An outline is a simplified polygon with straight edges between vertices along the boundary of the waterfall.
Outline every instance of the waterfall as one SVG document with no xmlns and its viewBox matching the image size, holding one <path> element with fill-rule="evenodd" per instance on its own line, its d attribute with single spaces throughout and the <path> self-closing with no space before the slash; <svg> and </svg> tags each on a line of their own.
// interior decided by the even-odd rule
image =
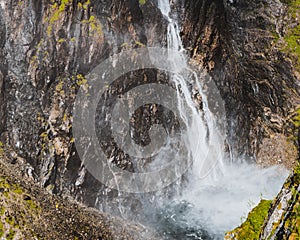
<svg viewBox="0 0 300 240">
<path fill-rule="evenodd" d="M 192 112 L 190 122 L 184 121 L 188 128 L 186 135 L 188 141 L 187 145 L 192 157 L 193 168 L 194 174 L 200 178 L 205 178 L 213 177 L 216 171 L 222 171 L 223 161 L 223 146 L 225 138 L 220 132 L 216 123 L 215 118 L 208 107 L 208 100 L 202 89 L 202 85 L 198 76 L 193 70 L 189 69 L 190 75 L 179 73 L 172 75 L 172 81 L 176 83 L 179 104 L 178 107 L 182 119 L 187 119 L 188 111 Z M 167 31 L 167 49 L 169 50 L 170 68 L 174 71 L 188 65 L 187 60 L 184 54 L 184 48 L 180 37 L 178 24 L 176 20 L 171 17 L 171 8 L 169 0 L 158 0 L 158 7 L 165 18 L 168 22 Z M 194 78 L 193 90 L 200 93 L 203 106 L 203 111 L 198 111 L 191 96 L 190 83 L 192 75 Z M 185 101 L 189 109 L 188 110 L 182 107 Z M 178 92 L 183 91 L 183 97 Z"/>
<path fill-rule="evenodd" d="M 155 230 L 161 239 L 223 239 L 224 233 L 241 224 L 241 219 L 258 203 L 261 198 L 272 199 L 278 192 L 288 173 L 275 167 L 261 170 L 258 166 L 245 163 L 240 159 L 226 159 L 224 150 L 226 139 L 224 128 L 221 123 L 225 122 L 225 109 L 222 113 L 222 103 L 218 97 L 218 91 L 212 79 L 203 71 L 190 66 L 180 35 L 180 24 L 177 20 L 168 0 L 158 0 L 158 7 L 167 22 L 167 59 L 162 59 L 167 63 L 169 71 L 169 79 L 176 92 L 175 96 L 179 117 L 185 126 L 182 139 L 187 150 L 187 158 L 191 163 L 188 170 L 176 181 L 164 188 L 155 192 L 131 193 L 113 190 L 104 187 L 100 190 L 98 200 L 95 205 L 98 209 L 144 224 Z M 157 156 L 152 158 L 150 163 L 146 167 L 151 170 L 155 169 L 159 165 L 163 165 L 174 158 L 181 158 L 172 148 L 175 144 L 169 139 Z M 116 111 L 117 115 L 125 105 L 121 105 Z M 114 128 L 118 128 L 120 124 L 118 121 Z M 162 178 L 168 178 L 168 176 L 158 176 Z"/>
<path fill-rule="evenodd" d="M 177 90 L 183 92 L 183 97 L 178 93 L 179 111 L 183 119 L 187 118 L 188 111 L 192 111 L 192 120 L 186 123 L 188 127 L 187 133 L 188 147 L 192 157 L 192 171 L 188 177 L 188 183 L 181 194 L 173 198 L 171 202 L 162 207 L 155 220 L 159 224 L 152 224 L 164 234 L 164 239 L 223 239 L 225 232 L 241 224 L 241 219 L 245 219 L 247 212 L 257 204 L 261 198 L 272 199 L 278 192 L 287 175 L 287 170 L 274 167 L 261 169 L 257 166 L 245 163 L 236 163 L 244 161 L 230 160 L 226 161 L 223 153 L 225 137 L 218 127 L 216 116 L 210 111 L 208 97 L 204 92 L 201 80 L 192 69 L 190 75 L 173 74 L 172 79 L 176 84 Z M 168 23 L 167 30 L 167 47 L 170 52 L 171 68 L 175 70 L 188 64 L 184 54 L 185 50 L 179 34 L 179 23 L 172 16 L 169 0 L 158 0 L 158 7 Z M 196 78 L 192 86 L 200 93 L 203 105 L 203 111 L 197 111 L 195 104 L 191 96 L 190 81 L 189 76 Z M 184 100 L 190 109 L 182 108 Z"/>
<path fill-rule="evenodd" d="M 172 50 L 179 51 L 183 50 L 183 47 L 181 39 L 179 35 L 179 31 L 178 27 L 177 22 L 172 19 L 169 15 L 170 15 L 171 9 L 169 2 L 165 0 L 159 0 L 158 3 L 158 8 L 159 8 L 161 12 L 168 21 L 168 25 L 167 42 L 167 47 Z"/>
</svg>

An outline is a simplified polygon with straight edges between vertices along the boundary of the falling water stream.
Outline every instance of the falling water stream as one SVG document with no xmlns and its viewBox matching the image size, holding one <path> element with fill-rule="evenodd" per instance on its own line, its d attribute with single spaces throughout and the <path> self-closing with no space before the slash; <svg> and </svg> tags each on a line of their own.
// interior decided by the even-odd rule
<svg viewBox="0 0 300 240">
<path fill-rule="evenodd" d="M 195 118 L 195 125 L 190 125 L 191 133 L 187 133 L 190 140 L 190 148 L 192 153 L 193 163 L 193 170 L 189 177 L 188 183 L 180 196 L 175 197 L 171 203 L 164 206 L 158 215 L 160 220 L 156 226 L 162 233 L 164 239 L 223 239 L 224 233 L 240 225 L 247 215 L 247 214 L 262 198 L 271 199 L 278 193 L 283 182 L 287 175 L 287 171 L 274 167 L 266 169 L 262 169 L 256 166 L 245 163 L 237 163 L 233 164 L 232 162 L 242 162 L 237 160 L 225 161 L 222 151 L 223 137 L 221 133 L 217 131 L 217 127 L 215 123 L 213 114 L 205 106 L 208 106 L 206 97 L 202 94 L 202 100 L 204 101 L 204 107 L 203 111 L 207 125 L 203 124 L 200 115 Z M 179 53 L 176 60 L 186 61 L 183 55 L 183 45 L 179 33 L 178 23 L 171 16 L 171 9 L 169 0 L 158 0 L 158 7 L 168 22 L 167 37 L 167 48 Z M 203 158 L 192 143 L 200 143 L 202 147 L 201 152 L 213 147 L 213 151 L 209 151 L 213 158 L 217 158 L 217 166 L 204 177 L 200 173 L 203 168 Z M 181 76 L 177 76 L 173 79 L 178 85 L 185 86 L 188 80 Z M 205 136 L 205 131 L 209 131 L 209 144 L 204 144 L 205 141 L 199 139 L 199 135 Z M 201 85 L 198 80 L 196 84 L 201 94 Z M 178 64 L 184 65 L 184 62 L 176 62 L 175 65 Z M 189 93 L 184 94 L 186 99 Z M 199 113 L 192 113 L 196 115 Z"/>
<path fill-rule="evenodd" d="M 178 106 L 181 118 L 187 127 L 184 138 L 188 149 L 192 164 L 185 179 L 175 182 L 172 190 L 163 190 L 156 193 L 149 193 L 133 195 L 118 192 L 118 214 L 125 218 L 137 221 L 155 230 L 161 239 L 174 239 L 178 240 L 193 239 L 223 239 L 224 233 L 240 225 L 252 208 L 262 199 L 272 199 L 279 191 L 287 175 L 287 171 L 276 167 L 262 169 L 253 164 L 249 164 L 239 159 L 226 159 L 224 151 L 225 134 L 218 128 L 215 114 L 210 111 L 207 97 L 203 92 L 201 80 L 192 70 L 187 75 L 176 73 L 171 76 L 177 90 Z M 169 60 L 171 69 L 176 70 L 188 66 L 179 32 L 179 24 L 172 16 L 169 0 L 158 0 L 158 7 L 168 24 L 167 31 L 167 48 L 170 52 Z M 197 91 L 201 96 L 203 107 L 201 111 L 197 110 L 194 100 L 191 95 L 191 85 L 193 85 L 192 91 Z M 110 201 L 107 205 L 103 204 L 98 206 L 101 210 L 115 213 L 114 207 L 109 207 Z M 131 205 L 138 205 L 138 210 L 131 214 Z M 129 205 L 128 201 L 135 201 L 140 203 Z M 162 163 L 163 154 L 157 156 Z M 165 149 L 167 153 L 170 149 Z"/>
</svg>

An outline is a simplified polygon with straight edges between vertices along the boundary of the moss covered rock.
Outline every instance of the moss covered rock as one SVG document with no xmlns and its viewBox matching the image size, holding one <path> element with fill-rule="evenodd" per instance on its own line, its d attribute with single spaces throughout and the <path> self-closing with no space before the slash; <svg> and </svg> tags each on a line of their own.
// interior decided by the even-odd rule
<svg viewBox="0 0 300 240">
<path fill-rule="evenodd" d="M 257 207 L 256 207 L 250 212 L 246 221 L 241 226 L 226 234 L 225 239 L 237 239 L 241 240 L 256 239 L 300 239 L 300 195 L 299 191 L 300 181 L 300 164 L 298 164 L 286 181 L 277 197 L 273 201 L 267 200 L 262 200 Z"/>
<path fill-rule="evenodd" d="M 261 231 L 264 221 L 268 213 L 272 200 L 261 200 L 259 204 L 248 214 L 248 216 L 246 220 L 241 226 L 226 234 L 225 239 L 231 239 L 248 240 L 252 240 L 259 239 L 259 235 Z"/>
</svg>

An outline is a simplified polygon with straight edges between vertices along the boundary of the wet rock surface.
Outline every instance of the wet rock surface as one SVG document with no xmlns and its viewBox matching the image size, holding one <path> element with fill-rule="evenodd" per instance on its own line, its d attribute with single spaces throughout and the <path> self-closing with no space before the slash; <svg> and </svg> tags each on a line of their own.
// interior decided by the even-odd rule
<svg viewBox="0 0 300 240">
<path fill-rule="evenodd" d="M 247 2 L 235 0 L 233 1 L 199 1 L 195 4 L 189 1 L 185 1 L 185 15 L 183 15 L 183 37 L 185 45 L 190 51 L 192 57 L 207 68 L 218 86 L 225 101 L 229 128 L 228 135 L 238 153 L 250 156 L 256 156 L 265 146 L 263 142 L 263 138 L 271 138 L 275 134 L 279 134 L 289 142 L 288 136 L 297 130 L 291 126 L 291 120 L 295 110 L 299 104 L 299 79 L 297 79 L 297 69 L 282 46 L 284 42 L 283 38 L 290 27 L 291 17 L 288 6 L 280 1 L 255 1 Z M 264 158 L 258 157 L 257 161 L 264 161 Z M 278 147 L 277 152 L 283 151 Z M 279 142 L 273 145 L 280 146 Z M 194 21 L 198 24 L 190 24 Z M 282 161 L 290 161 L 286 159 Z"/>
<path fill-rule="evenodd" d="M 72 107 L 78 88 L 86 83 L 85 76 L 90 70 L 110 55 L 124 49 L 143 45 L 154 46 L 159 42 L 164 42 L 165 30 L 165 22 L 155 4 L 149 0 L 142 6 L 136 0 L 123 3 L 108 1 L 97 3 L 86 1 L 75 1 L 44 3 L 16 1 L 1 1 L 1 34 L 0 93 L 1 104 L 0 109 L 1 122 L 0 127 L 2 141 L 12 146 L 16 154 L 25 159 L 33 168 L 39 182 L 46 187 L 50 185 L 54 192 L 67 192 L 86 200 L 93 206 L 95 189 L 92 191 L 75 184 L 77 178 L 82 177 L 88 182 L 96 182 L 92 177 L 86 174 L 76 154 L 71 133 L 72 125 Z M 292 62 L 276 47 L 274 34 L 283 35 L 287 27 L 287 7 L 279 1 L 275 1 L 243 3 L 239 1 L 202 1 L 196 3 L 188 1 L 179 3 L 175 6 L 184 6 L 184 11 L 178 11 L 182 24 L 182 36 L 185 46 L 189 51 L 192 58 L 207 69 L 216 82 L 226 103 L 228 124 L 228 135 L 237 152 L 252 156 L 259 156 L 258 162 L 265 162 L 263 154 L 257 154 L 265 147 L 263 139 L 268 138 L 275 134 L 282 134 L 281 139 L 290 134 L 290 116 L 294 110 L 298 95 L 297 81 L 292 68 Z M 271 144 L 275 147 L 279 145 L 276 141 Z"/>
<path fill-rule="evenodd" d="M 88 88 L 85 76 L 96 66 L 108 57 L 123 50 L 146 46 L 158 46 L 166 44 L 166 21 L 161 15 L 154 1 L 147 0 L 143 5 L 138 0 L 122 1 L 115 0 L 87 1 L 82 0 L 54 1 L 42 1 L 0 0 L 0 141 L 7 145 L 8 153 L 13 160 L 24 166 L 23 171 L 29 173 L 31 179 L 50 192 L 60 195 L 69 195 L 89 206 L 94 206 L 99 193 L 106 191 L 102 184 L 90 175 L 81 162 L 75 148 L 72 133 L 72 109 L 78 90 L 81 86 Z M 278 0 L 258 1 L 217 1 L 213 0 L 187 1 L 182 0 L 172 7 L 177 8 L 183 41 L 188 54 L 199 66 L 203 66 L 214 79 L 226 103 L 228 136 L 236 155 L 243 154 L 252 158 L 257 157 L 257 162 L 266 165 L 280 162 L 289 167 L 293 166 L 297 152 L 295 139 L 289 140 L 297 130 L 291 120 L 295 115 L 295 110 L 299 104 L 299 84 L 293 58 L 281 48 L 286 33 L 294 22 L 290 20 L 287 4 Z M 140 131 L 134 131 L 136 141 L 142 144 L 149 142 L 146 132 L 150 125 Z M 133 168 L 127 163 L 119 161 L 121 168 Z M 269 157 L 270 151 L 278 153 L 275 158 Z M 286 154 L 282 153 L 287 147 L 291 151 Z M 156 121 L 150 118 L 149 122 Z"/>
<path fill-rule="evenodd" d="M 141 9 L 138 1 L 123 2 L 113 1 L 92 2 L 88 1 L 54 1 L 50 2 L 22 1 L 1 1 L 1 7 L 1 58 L 0 90 L 1 141 L 6 143 L 12 147 L 12 154 L 24 159 L 34 170 L 33 176 L 40 185 L 55 193 L 70 194 L 90 205 L 94 205 L 96 194 L 101 185 L 86 172 L 76 152 L 72 135 L 72 108 L 79 87 L 86 85 L 85 75 L 98 64 L 114 53 L 118 53 L 121 49 L 129 49 L 147 44 L 147 38 L 150 45 L 158 41 L 159 29 L 151 19 L 158 15 L 158 23 L 160 18 L 157 7 L 151 2 Z"/>
</svg>

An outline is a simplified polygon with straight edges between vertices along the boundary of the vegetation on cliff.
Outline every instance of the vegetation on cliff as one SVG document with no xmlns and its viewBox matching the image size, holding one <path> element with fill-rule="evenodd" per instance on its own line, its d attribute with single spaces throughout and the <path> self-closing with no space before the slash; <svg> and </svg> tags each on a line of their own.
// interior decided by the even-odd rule
<svg viewBox="0 0 300 240">
<path fill-rule="evenodd" d="M 249 213 L 247 218 L 246 220 L 241 226 L 226 234 L 225 239 L 229 239 L 248 240 L 252 240 L 259 239 L 259 235 L 261 231 L 262 227 L 262 226 L 267 215 L 272 202 L 271 200 L 266 200 L 262 199 L 258 205 Z"/>
<path fill-rule="evenodd" d="M 43 189 L 33 184 L 27 175 L 21 176 L 19 170 L 19 166 L 6 163 L 3 157 L 0 160 L 0 239 L 72 239 L 138 239 L 137 234 L 143 232 L 144 228 L 134 225 L 130 225 L 118 219 L 110 217 L 93 210 L 80 205 L 74 201 L 50 194 Z"/>
<path fill-rule="evenodd" d="M 54 189 L 57 194 L 68 194 L 91 206 L 95 203 L 96 194 L 102 186 L 84 172 L 75 150 L 70 130 L 72 126 L 71 109 L 78 86 L 86 84 L 85 74 L 96 65 L 114 52 L 125 46 L 154 45 L 164 39 L 161 23 L 165 22 L 152 2 L 144 0 L 136 1 L 140 6 L 131 3 L 135 1 L 92 1 L 88 0 L 24 1 L 3 1 L 0 10 L 0 139 L 13 148 L 11 152 L 18 156 L 18 162 L 24 169 L 29 165 L 34 171 L 34 180 L 44 187 Z M 293 87 L 294 81 L 288 70 L 293 66 L 299 71 L 300 43 L 299 0 L 280 0 L 288 5 L 291 18 L 288 29 L 274 22 L 281 21 L 283 9 L 276 8 L 278 1 L 185 1 L 183 16 L 182 31 L 185 47 L 190 50 L 197 62 L 206 66 L 222 91 L 228 106 L 228 122 L 237 129 L 232 138 L 242 147 L 248 144 L 255 149 L 266 135 L 272 140 L 259 148 L 267 150 L 261 155 L 267 155 L 274 159 L 274 147 L 282 150 L 285 139 L 272 137 L 282 133 L 290 108 L 294 108 L 294 99 L 288 94 L 297 92 Z M 100 215 L 92 212 L 74 203 L 49 194 L 32 184 L 33 179 L 22 181 L 22 175 L 15 175 L 0 162 L 0 237 L 9 239 L 17 236 L 24 239 L 34 237 L 53 239 L 67 239 L 71 236 L 80 239 L 96 238 L 111 239 L 113 235 Z M 276 234 L 282 237 L 294 239 L 299 238 L 299 195 L 296 185 L 300 183 L 297 167 L 295 173 L 284 187 L 291 196 L 288 208 L 281 218 L 277 219 L 270 234 Z M 264 219 L 269 217 L 274 210 L 282 210 L 280 203 L 263 200 L 249 215 L 247 220 L 237 231 L 237 235 L 249 239 L 258 237 L 264 228 Z M 284 55 L 272 52 L 271 39 L 267 34 L 275 29 L 280 29 L 274 34 L 280 41 L 278 46 Z M 295 130 L 300 128 L 300 110 L 290 118 Z M 2 142 L 0 142 L 0 157 L 4 152 Z M 288 161 L 279 154 L 278 161 Z M 256 123 L 251 125 L 252 119 L 257 119 Z M 283 25 L 290 20 L 284 19 Z M 295 149 L 286 144 L 286 148 Z"/>
<path fill-rule="evenodd" d="M 227 239 L 245 240 L 268 239 L 290 239 L 288 240 L 300 239 L 300 195 L 299 191 L 300 181 L 300 164 L 298 164 L 293 171 L 293 172 L 286 181 L 282 189 L 278 195 L 274 200 L 261 200 L 258 206 L 253 209 L 249 214 L 245 222 L 239 227 L 227 233 L 225 237 Z"/>
</svg>

